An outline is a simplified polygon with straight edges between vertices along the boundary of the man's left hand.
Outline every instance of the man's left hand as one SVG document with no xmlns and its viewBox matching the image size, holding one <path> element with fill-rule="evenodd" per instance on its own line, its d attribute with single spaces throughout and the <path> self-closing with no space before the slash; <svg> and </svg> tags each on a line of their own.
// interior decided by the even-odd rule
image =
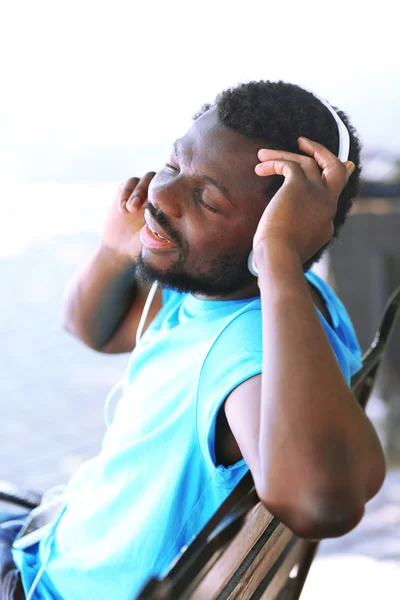
<svg viewBox="0 0 400 600">
<path fill-rule="evenodd" d="M 303 264 L 332 238 L 334 231 L 333 220 L 336 213 L 338 199 L 355 167 L 351 161 L 342 162 L 324 146 L 301 136 L 298 141 L 300 149 L 310 156 L 306 156 L 278 150 L 262 149 L 257 153 L 261 163 L 254 168 L 259 176 L 282 175 L 285 179 L 283 185 L 273 197 L 263 214 L 254 236 L 253 247 L 256 254 L 258 245 L 267 242 L 287 244 L 297 252 Z"/>
</svg>

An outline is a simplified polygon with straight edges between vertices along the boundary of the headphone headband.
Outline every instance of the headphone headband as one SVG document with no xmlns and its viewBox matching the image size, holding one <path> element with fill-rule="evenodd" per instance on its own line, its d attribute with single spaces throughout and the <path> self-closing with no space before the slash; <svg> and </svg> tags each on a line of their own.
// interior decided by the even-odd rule
<svg viewBox="0 0 400 600">
<path fill-rule="evenodd" d="M 330 112 L 334 118 L 337 124 L 339 136 L 339 143 L 338 158 L 343 162 L 347 161 L 349 156 L 350 144 L 350 136 L 347 128 L 337 113 L 329 103 L 324 99 L 319 96 L 308 88 L 301 88 L 310 93 L 322 103 Z"/>
</svg>

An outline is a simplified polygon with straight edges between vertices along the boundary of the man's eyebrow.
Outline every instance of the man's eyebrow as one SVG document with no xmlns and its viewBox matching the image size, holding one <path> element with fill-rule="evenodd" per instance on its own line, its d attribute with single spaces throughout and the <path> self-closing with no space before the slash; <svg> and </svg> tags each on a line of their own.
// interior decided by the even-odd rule
<svg viewBox="0 0 400 600">
<path fill-rule="evenodd" d="M 206 175 L 200 175 L 201 179 L 202 179 L 206 182 L 211 184 L 215 186 L 229 202 L 232 206 L 234 206 L 228 190 L 223 184 L 212 178 Z M 173 148 L 175 156 L 178 157 L 179 153 L 178 148 L 178 140 L 176 140 L 173 145 Z"/>
<path fill-rule="evenodd" d="M 218 189 L 222 194 L 229 202 L 232 206 L 234 206 L 229 194 L 229 192 L 225 186 L 221 183 L 206 175 L 201 175 L 201 178 L 205 181 L 212 184 L 213 185 L 218 188 Z"/>
</svg>

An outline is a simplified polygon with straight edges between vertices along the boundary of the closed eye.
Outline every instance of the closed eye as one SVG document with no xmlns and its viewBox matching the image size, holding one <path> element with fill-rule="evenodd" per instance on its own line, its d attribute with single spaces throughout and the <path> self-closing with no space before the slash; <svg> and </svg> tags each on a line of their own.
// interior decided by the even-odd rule
<svg viewBox="0 0 400 600">
<path fill-rule="evenodd" d="M 179 172 L 179 169 L 175 167 L 169 163 L 166 163 L 165 166 L 166 167 L 171 170 L 176 171 L 174 172 Z"/>
<path fill-rule="evenodd" d="M 206 208 L 212 212 L 216 213 L 220 212 L 218 210 L 212 207 L 205 202 L 204 203 L 203 196 L 203 191 L 197 188 L 196 187 L 193 191 L 195 199 L 195 200 L 201 204 Z"/>
<path fill-rule="evenodd" d="M 196 201 L 197 202 L 212 212 L 216 213 L 220 212 L 218 210 L 212 207 L 205 202 L 204 203 L 203 194 L 203 190 L 199 189 L 200 188 L 196 188 L 193 190 L 193 194 Z M 180 172 L 178 168 L 170 164 L 170 163 L 166 163 L 165 166 L 176 173 Z"/>
</svg>

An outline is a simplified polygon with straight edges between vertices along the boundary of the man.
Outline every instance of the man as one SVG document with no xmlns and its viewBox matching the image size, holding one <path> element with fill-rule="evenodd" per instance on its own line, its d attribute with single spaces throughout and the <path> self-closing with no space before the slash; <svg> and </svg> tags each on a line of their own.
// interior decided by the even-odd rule
<svg viewBox="0 0 400 600">
<path fill-rule="evenodd" d="M 382 449 L 371 424 L 348 389 L 349 377 L 360 367 L 360 351 L 346 313 L 332 291 L 308 270 L 343 223 L 360 184 L 359 142 L 344 113 L 339 113 L 350 134 L 350 159 L 342 163 L 338 157 L 338 125 L 325 105 L 309 92 L 287 83 L 251 82 L 222 93 L 213 105 L 204 107 L 185 136 L 177 140 L 168 163 L 161 171 L 127 181 L 111 208 L 99 247 L 68 289 L 65 326 L 89 346 L 101 352 L 131 352 L 122 395 L 99 456 L 82 466 L 69 483 L 67 506 L 51 537 L 25 552 L 13 551 L 26 592 L 38 578 L 37 597 L 46 599 L 113 598 L 132 600 L 151 575 L 161 574 L 185 544 L 197 533 L 250 467 L 260 500 L 298 535 L 314 539 L 345 534 L 361 520 L 366 502 L 379 490 L 385 474 Z M 135 338 L 151 280 L 159 284 L 146 319 L 144 336 L 135 348 Z M 248 255 L 252 251 L 258 277 L 248 270 Z"/>
</svg>

